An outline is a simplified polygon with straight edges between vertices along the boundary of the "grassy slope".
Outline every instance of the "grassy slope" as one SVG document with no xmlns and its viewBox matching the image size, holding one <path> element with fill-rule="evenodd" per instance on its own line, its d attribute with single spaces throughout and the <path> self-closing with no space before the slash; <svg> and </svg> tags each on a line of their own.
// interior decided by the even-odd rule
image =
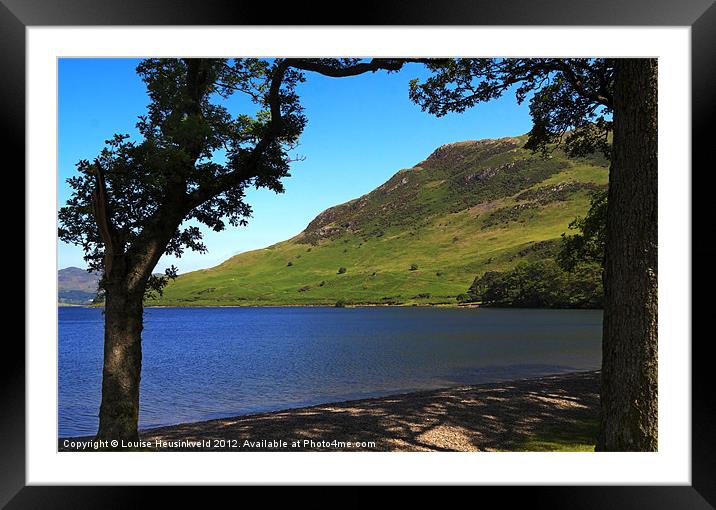
<svg viewBox="0 0 716 510">
<path fill-rule="evenodd" d="M 383 185 L 365 196 L 322 213 L 298 236 L 267 248 L 240 254 L 213 268 L 185 274 L 167 287 L 163 298 L 146 304 L 182 306 L 253 305 L 333 305 L 339 300 L 359 304 L 426 304 L 455 303 L 455 297 L 467 289 L 475 276 L 489 270 L 505 270 L 520 261 L 540 256 L 538 252 L 521 256 L 517 253 L 539 241 L 558 239 L 573 218 L 586 212 L 591 189 L 573 183 L 585 183 L 590 186 L 607 184 L 607 168 L 602 160 L 570 160 L 557 151 L 548 161 L 534 156 L 522 148 L 524 137 L 484 142 L 462 142 L 442 147 L 412 169 L 402 170 Z M 520 199 L 519 194 L 526 190 L 548 189 L 562 183 L 570 183 L 576 188 L 563 200 L 540 201 Z M 345 274 L 336 274 L 340 266 L 347 268 Z M 418 270 L 410 270 L 411 264 L 418 264 Z M 490 218 L 491 214 L 501 209 L 497 217 Z"/>
</svg>

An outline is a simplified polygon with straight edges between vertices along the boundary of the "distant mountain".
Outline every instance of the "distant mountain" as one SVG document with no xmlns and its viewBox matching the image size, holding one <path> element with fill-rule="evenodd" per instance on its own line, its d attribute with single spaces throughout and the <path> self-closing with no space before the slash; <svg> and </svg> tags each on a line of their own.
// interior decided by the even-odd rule
<svg viewBox="0 0 716 510">
<path fill-rule="evenodd" d="M 58 271 L 58 302 L 62 304 L 90 304 L 97 294 L 97 287 L 100 279 L 100 275 L 96 273 L 91 273 L 83 269 L 75 267 L 69 267 Z"/>
<path fill-rule="evenodd" d="M 561 235 L 576 216 L 586 214 L 593 191 L 606 186 L 608 178 L 607 161 L 599 157 L 571 159 L 558 149 L 545 158 L 523 148 L 527 136 L 505 138 L 458 142 L 439 147 L 428 158 L 411 168 L 398 171 L 393 177 L 370 193 L 320 213 L 298 236 L 269 247 L 240 254 L 213 268 L 186 273 L 168 285 L 162 298 L 146 304 L 190 306 L 227 305 L 332 305 L 341 302 L 360 304 L 423 304 L 456 303 L 456 296 L 466 291 L 476 277 L 488 271 L 505 271 L 520 262 L 553 257 Z"/>
</svg>

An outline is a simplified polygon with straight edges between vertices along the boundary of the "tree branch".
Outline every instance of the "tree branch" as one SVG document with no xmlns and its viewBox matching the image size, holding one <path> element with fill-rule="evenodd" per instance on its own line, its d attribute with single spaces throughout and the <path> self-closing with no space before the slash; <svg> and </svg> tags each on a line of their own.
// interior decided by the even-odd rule
<svg viewBox="0 0 716 510">
<path fill-rule="evenodd" d="M 325 62 L 318 60 L 289 58 L 284 61 L 288 67 L 305 71 L 316 72 L 325 76 L 339 78 L 359 75 L 368 72 L 374 72 L 380 70 L 396 71 L 400 70 L 405 62 L 405 59 L 383 59 L 375 58 L 366 63 L 359 63 L 348 66 L 333 66 Z"/>
<path fill-rule="evenodd" d="M 290 58 L 285 61 L 289 67 L 305 71 L 315 72 L 330 77 L 347 77 L 383 70 L 391 72 L 401 70 L 404 64 L 411 63 L 421 63 L 425 64 L 437 62 L 448 59 L 432 58 L 374 58 L 368 62 L 362 62 L 347 66 L 339 66 L 331 65 L 325 61 L 313 59 L 304 59 Z"/>
<path fill-rule="evenodd" d="M 347 66 L 335 66 L 323 61 L 312 59 L 304 59 L 288 58 L 278 62 L 273 72 L 267 99 L 270 115 L 267 130 L 240 167 L 208 184 L 204 185 L 197 189 L 188 196 L 187 205 L 189 210 L 200 205 L 207 200 L 220 193 L 249 180 L 258 175 L 259 163 L 261 158 L 268 147 L 280 136 L 283 122 L 281 108 L 281 88 L 286 71 L 290 68 L 317 73 L 331 77 L 348 77 L 381 70 L 394 71 L 400 70 L 405 63 L 426 63 L 433 59 L 414 59 L 410 58 L 398 59 L 376 59 Z"/>
<path fill-rule="evenodd" d="M 559 59 L 554 59 L 555 64 L 554 68 L 562 73 L 578 94 L 602 105 L 611 108 L 611 99 L 605 95 L 588 91 L 584 86 L 583 78 L 579 75 L 565 62 Z"/>
<path fill-rule="evenodd" d="M 261 138 L 251 151 L 234 170 L 215 179 L 210 183 L 203 184 L 185 197 L 184 204 L 186 214 L 200 205 L 221 193 L 247 182 L 260 175 L 260 162 L 266 151 L 281 136 L 283 125 L 281 97 L 281 89 L 286 72 L 290 69 L 312 72 L 335 78 L 355 76 L 369 72 L 384 71 L 399 71 L 406 63 L 419 63 L 426 64 L 438 62 L 448 59 L 414 58 L 375 58 L 367 62 L 360 62 L 349 65 L 335 65 L 336 60 L 330 59 L 321 60 L 317 59 L 287 58 L 277 62 L 274 68 L 266 101 L 270 114 L 270 119 Z"/>
<path fill-rule="evenodd" d="M 113 256 L 117 253 L 117 249 L 119 244 L 116 231 L 111 221 L 111 217 L 107 200 L 106 184 L 103 171 L 100 165 L 94 164 L 95 176 L 95 188 L 93 192 L 93 198 L 92 205 L 93 213 L 101 237 L 105 245 L 105 270 L 108 274 L 111 270 L 111 261 Z"/>
</svg>

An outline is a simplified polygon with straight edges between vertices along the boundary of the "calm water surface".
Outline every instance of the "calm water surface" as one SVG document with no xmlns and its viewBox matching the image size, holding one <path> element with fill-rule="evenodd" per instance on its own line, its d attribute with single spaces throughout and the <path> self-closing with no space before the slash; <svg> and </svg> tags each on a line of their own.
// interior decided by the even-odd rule
<svg viewBox="0 0 716 510">
<path fill-rule="evenodd" d="M 412 308 L 288 308 L 150 308 L 145 311 L 140 413 L 140 427 L 144 428 L 415 390 L 494 381 L 598 368 L 600 364 L 602 311 Z M 97 415 L 100 401 L 103 339 L 103 317 L 101 308 L 60 307 L 59 312 L 59 436 L 95 434 L 97 427 Z"/>
</svg>

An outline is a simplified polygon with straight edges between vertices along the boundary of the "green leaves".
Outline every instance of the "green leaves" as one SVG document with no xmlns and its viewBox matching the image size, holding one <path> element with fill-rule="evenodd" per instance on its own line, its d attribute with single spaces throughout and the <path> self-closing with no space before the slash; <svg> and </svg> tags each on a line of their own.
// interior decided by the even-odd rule
<svg viewBox="0 0 716 510">
<path fill-rule="evenodd" d="M 607 138 L 612 128 L 611 117 L 613 82 L 613 62 L 609 59 L 440 59 L 427 65 L 434 73 L 423 83 L 413 79 L 410 84 L 409 97 L 424 110 L 439 117 L 451 112 L 462 112 L 482 102 L 490 101 L 512 90 L 519 103 L 528 100 L 533 123 L 526 148 L 547 154 L 557 145 L 564 144 L 569 155 L 584 155 L 599 151 L 608 156 L 609 146 Z"/>
<path fill-rule="evenodd" d="M 514 269 L 504 272 L 491 271 L 476 279 L 466 294 L 461 294 L 457 300 L 462 302 L 479 301 L 484 305 L 491 306 L 537 308 L 600 308 L 603 302 L 603 292 L 600 267 L 593 265 L 589 266 L 583 265 L 578 271 L 570 273 L 563 271 L 552 258 L 540 261 L 519 263 Z"/>
<path fill-rule="evenodd" d="M 177 268 L 173 265 L 166 269 L 164 274 L 153 274 L 149 276 L 144 293 L 144 299 L 151 299 L 162 296 L 164 287 L 172 280 L 176 279 L 178 272 Z"/>
<path fill-rule="evenodd" d="M 569 228 L 578 232 L 574 234 L 562 234 L 562 246 L 557 258 L 560 265 L 564 270 L 572 272 L 584 264 L 597 264 L 602 268 L 604 260 L 604 251 L 606 240 L 607 203 L 608 190 L 604 190 L 593 193 L 589 211 L 584 218 L 578 217 L 570 223 Z"/>
<path fill-rule="evenodd" d="M 77 166 L 77 174 L 68 180 L 73 195 L 60 211 L 58 235 L 65 242 L 81 245 L 91 270 L 103 271 L 106 243 L 98 229 L 94 214 L 95 175 L 100 171 L 106 181 L 108 218 L 117 234 L 116 255 L 128 255 L 132 260 L 145 261 L 157 242 L 164 246 L 163 253 L 180 256 L 185 249 L 205 251 L 200 229 L 195 225 L 179 228 L 180 223 L 193 221 L 217 231 L 223 230 L 227 224 L 243 225 L 252 212 L 250 206 L 244 202 L 244 189 L 250 185 L 282 191 L 281 179 L 288 175 L 289 151 L 296 143 L 306 123 L 294 86 L 303 80 L 303 74 L 292 69 L 277 76 L 278 61 L 251 59 L 145 59 L 138 65 L 137 72 L 146 85 L 149 101 L 146 114 L 139 116 L 137 125 L 141 138 L 131 141 L 128 135 L 114 134 L 106 143 L 106 147 L 92 160 L 81 160 Z M 224 101 L 234 93 L 247 94 L 256 106 L 255 111 L 230 113 Z M 272 83 L 277 92 L 276 105 L 281 113 L 279 121 L 272 116 L 270 92 Z"/>
</svg>

